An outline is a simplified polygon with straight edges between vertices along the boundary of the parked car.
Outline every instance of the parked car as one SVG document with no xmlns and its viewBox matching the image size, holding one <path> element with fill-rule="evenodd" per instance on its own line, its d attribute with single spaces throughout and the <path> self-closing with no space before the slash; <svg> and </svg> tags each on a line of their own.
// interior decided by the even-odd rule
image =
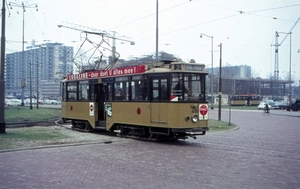
<svg viewBox="0 0 300 189">
<path fill-rule="evenodd" d="M 287 102 L 277 102 L 275 103 L 278 107 L 278 108 L 283 110 L 287 109 L 288 105 Z"/>
<path fill-rule="evenodd" d="M 265 107 L 266 103 L 264 102 L 260 102 L 259 106 L 258 104 L 258 109 L 261 110 L 263 110 Z M 272 109 L 272 106 L 268 104 L 269 109 Z"/>
<path fill-rule="evenodd" d="M 292 105 L 287 107 L 287 111 L 293 110 L 291 111 L 296 111 L 300 110 L 300 99 L 296 99 L 296 101 L 295 101 L 291 104 Z"/>
<path fill-rule="evenodd" d="M 56 105 L 58 104 L 58 101 L 56 100 L 50 100 L 51 102 L 51 104 Z"/>
<path fill-rule="evenodd" d="M 5 99 L 5 102 L 6 106 L 21 106 L 21 100 L 17 99 Z"/>
<path fill-rule="evenodd" d="M 278 102 L 274 102 L 274 103 L 275 104 L 271 105 L 272 109 L 277 110 L 275 109 L 279 109 Z"/>
<path fill-rule="evenodd" d="M 44 99 L 44 104 L 48 104 L 46 105 L 52 104 L 51 100 L 47 100 L 49 99 L 45 100 Z"/>
</svg>

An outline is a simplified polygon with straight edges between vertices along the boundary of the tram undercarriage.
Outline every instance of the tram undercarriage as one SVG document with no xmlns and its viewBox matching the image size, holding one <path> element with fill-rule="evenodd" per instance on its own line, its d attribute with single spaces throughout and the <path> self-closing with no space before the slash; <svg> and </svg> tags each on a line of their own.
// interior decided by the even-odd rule
<svg viewBox="0 0 300 189">
<path fill-rule="evenodd" d="M 161 140 L 169 140 L 186 139 L 189 137 L 196 139 L 197 135 L 205 135 L 208 130 L 208 128 L 204 128 L 182 129 L 163 128 L 155 127 L 136 126 L 132 125 L 123 125 L 120 124 L 113 126 L 117 133 L 117 136 L 128 138 L 156 141 Z M 105 121 L 102 122 L 97 124 L 98 126 L 94 129 L 90 124 L 88 121 L 80 120 L 71 120 L 72 128 L 74 130 L 84 132 L 92 132 L 99 129 L 105 129 L 104 124 L 105 126 Z"/>
<path fill-rule="evenodd" d="M 134 138 L 142 139 L 147 140 L 156 140 L 154 141 L 161 140 L 169 140 L 186 139 L 189 137 L 196 139 L 197 134 L 198 135 L 205 135 L 208 130 L 208 128 L 202 129 L 203 128 L 195 129 L 176 129 L 166 128 L 150 127 L 132 126 L 124 125 L 120 125 L 116 128 L 121 131 L 118 135 L 123 137 Z"/>
</svg>

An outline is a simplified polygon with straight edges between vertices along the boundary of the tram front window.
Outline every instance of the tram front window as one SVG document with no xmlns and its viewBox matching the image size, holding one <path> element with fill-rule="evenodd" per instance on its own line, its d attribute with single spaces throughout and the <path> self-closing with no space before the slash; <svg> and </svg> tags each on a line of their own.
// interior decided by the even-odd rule
<svg viewBox="0 0 300 189">
<path fill-rule="evenodd" d="M 204 80 L 205 81 L 204 75 L 196 74 L 173 74 L 172 77 L 172 92 L 171 97 L 172 95 L 172 101 L 180 101 L 199 100 L 204 100 L 205 88 Z"/>
</svg>

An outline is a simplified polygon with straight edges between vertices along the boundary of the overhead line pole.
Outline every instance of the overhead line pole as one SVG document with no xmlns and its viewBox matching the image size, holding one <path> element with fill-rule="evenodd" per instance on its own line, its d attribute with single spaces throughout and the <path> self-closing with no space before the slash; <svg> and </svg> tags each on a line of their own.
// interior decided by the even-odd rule
<svg viewBox="0 0 300 189">
<path fill-rule="evenodd" d="M 221 108 L 222 92 L 222 43 L 220 43 L 220 63 L 219 67 L 220 65 L 219 70 L 219 95 L 218 110 L 218 121 L 221 121 Z"/>
<path fill-rule="evenodd" d="M 5 88 L 4 73 L 5 55 L 5 17 L 5 0 L 3 0 L 2 3 L 2 23 L 1 42 L 1 50 L 0 75 L 0 133 L 5 133 L 6 131 L 5 121 L 4 118 L 5 118 L 4 113 L 5 92 Z"/>
<path fill-rule="evenodd" d="M 156 52 L 155 59 L 157 63 L 158 61 L 158 0 L 157 0 L 156 7 Z"/>
<path fill-rule="evenodd" d="M 21 101 L 21 106 L 24 106 L 24 102 L 25 84 L 25 73 L 24 56 L 24 27 L 25 23 L 24 18 L 25 14 L 24 13 L 26 12 L 25 8 L 36 8 L 36 11 L 38 11 L 38 7 L 36 3 L 32 4 L 26 5 L 22 2 L 22 4 L 19 4 L 12 2 L 9 3 L 10 9 L 12 9 L 12 7 L 20 7 L 22 8 L 23 16 L 22 25 L 23 23 L 22 36 L 22 71 L 21 88 L 22 88 L 21 97 L 22 103 Z"/>
</svg>

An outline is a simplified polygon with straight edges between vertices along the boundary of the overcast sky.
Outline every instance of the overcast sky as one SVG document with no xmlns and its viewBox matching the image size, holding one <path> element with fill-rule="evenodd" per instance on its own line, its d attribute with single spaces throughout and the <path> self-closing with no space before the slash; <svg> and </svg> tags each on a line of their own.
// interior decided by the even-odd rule
<svg viewBox="0 0 300 189">
<path fill-rule="evenodd" d="M 253 75 L 268 78 L 274 74 L 275 58 L 275 32 L 288 32 L 294 26 L 292 33 L 292 78 L 298 87 L 300 78 L 300 37 L 300 22 L 295 26 L 297 20 L 300 16 L 300 0 L 159 0 L 159 50 L 174 54 L 186 61 L 193 59 L 200 63 L 204 63 L 211 68 L 211 38 L 206 37 L 200 38 L 200 32 L 213 37 L 214 59 L 214 67 L 218 67 L 220 60 L 220 51 L 219 44 L 222 43 L 222 60 L 223 66 L 246 65 L 251 66 Z M 134 46 L 116 41 L 116 47 L 123 60 L 155 53 L 156 49 L 156 0 L 29 0 L 24 2 L 27 6 L 37 3 L 38 11 L 33 8 L 26 8 L 25 17 L 25 47 L 30 45 L 33 38 L 38 45 L 47 41 L 64 43 L 66 45 L 74 46 L 75 50 L 81 45 L 80 39 L 80 32 L 75 30 L 56 27 L 63 22 L 68 22 L 107 31 L 115 31 L 119 34 L 129 37 L 135 42 Z M 22 7 L 14 7 L 6 11 L 6 54 L 22 50 Z M 284 79 L 289 79 L 290 51 L 290 35 L 283 41 L 287 34 L 280 34 L 278 41 L 280 45 L 279 50 L 279 78 Z M 12 2 L 21 5 L 22 1 L 11 0 L 6 3 Z"/>
</svg>

